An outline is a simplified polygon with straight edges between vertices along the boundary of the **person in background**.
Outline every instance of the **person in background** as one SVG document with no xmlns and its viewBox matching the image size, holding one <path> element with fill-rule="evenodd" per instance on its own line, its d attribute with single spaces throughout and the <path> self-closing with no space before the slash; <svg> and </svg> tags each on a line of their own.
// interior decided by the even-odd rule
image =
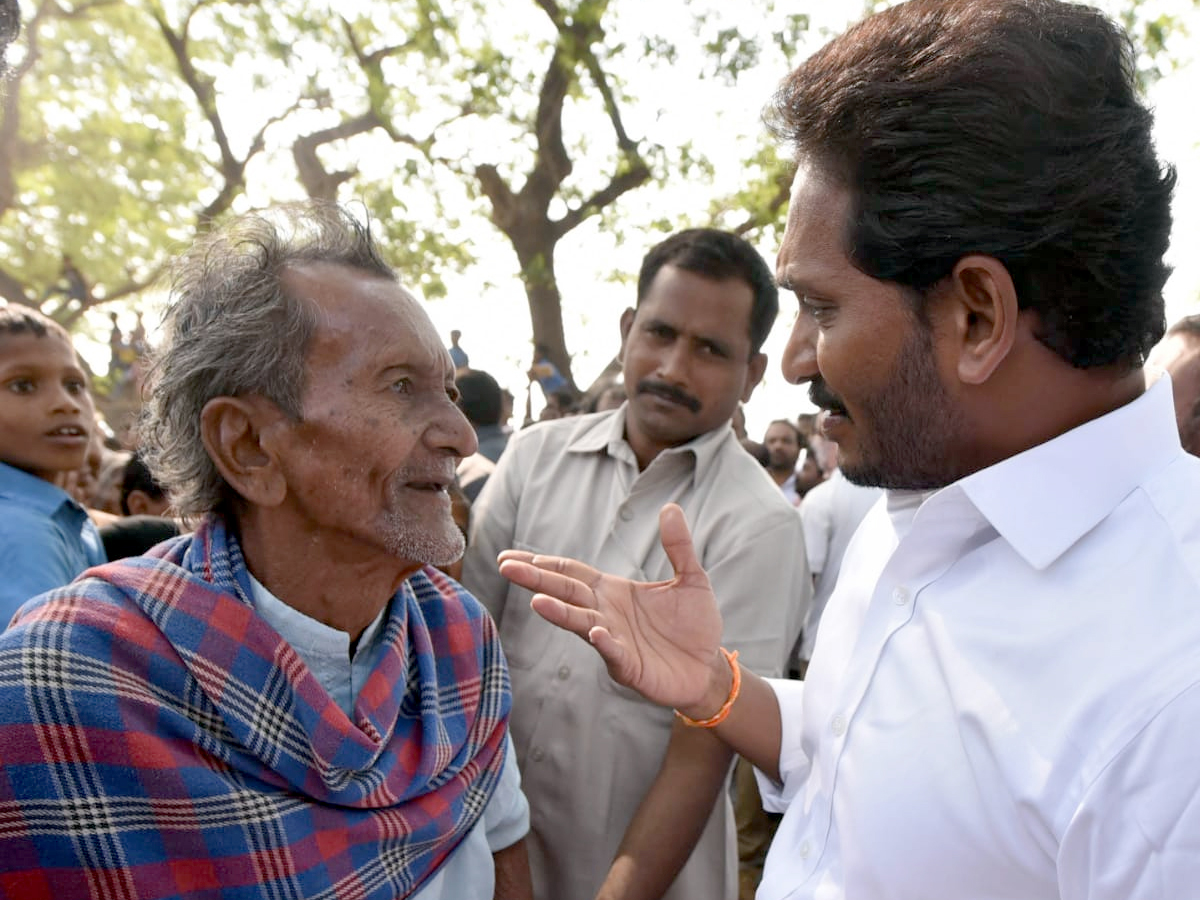
<svg viewBox="0 0 1200 900">
<path fill-rule="evenodd" d="M 767 449 L 769 457 L 768 473 L 779 487 L 785 498 L 791 505 L 798 506 L 802 495 L 797 491 L 797 476 L 796 465 L 802 449 L 802 441 L 799 429 L 786 419 L 777 419 L 768 424 L 764 437 L 763 444 Z"/>
<path fill-rule="evenodd" d="M 500 386 L 490 374 L 481 370 L 472 370 L 456 375 L 455 383 L 459 394 L 459 404 L 475 431 L 479 448 L 478 452 L 492 462 L 497 462 L 507 445 L 511 432 L 502 425 L 502 416 L 504 412 L 504 397 Z"/>
<path fill-rule="evenodd" d="M 770 461 L 769 453 L 766 447 L 758 442 L 748 438 L 744 438 L 739 441 L 744 450 L 761 465 L 764 469 L 768 468 Z"/>
<path fill-rule="evenodd" d="M 545 405 L 540 412 L 538 421 L 551 421 L 556 419 L 567 418 L 578 414 L 579 410 L 576 397 L 570 390 L 562 390 L 551 393 L 547 396 Z"/>
<path fill-rule="evenodd" d="M 198 521 L 196 530 L 27 603 L 0 641 L 0 690 L 0 886 L 14 898 L 92 900 L 233 896 L 528 900 L 529 886 L 524 840 L 529 815 L 508 736 L 509 682 L 496 628 L 479 603 L 435 567 L 461 556 L 464 538 L 450 515 L 455 463 L 475 451 L 475 435 L 456 404 L 452 363 L 427 315 L 380 256 L 368 228 L 337 206 L 315 202 L 238 218 L 202 239 L 178 261 L 164 337 L 150 379 L 141 450 L 180 515 Z"/>
<path fill-rule="evenodd" d="M 509 550 L 500 570 L 534 595 L 535 611 L 590 642 L 617 683 L 700 721 L 756 765 L 766 805 L 785 814 L 767 860 L 757 900 L 989 898 L 1032 900 L 1165 900 L 1194 895 L 1200 879 L 1200 766 L 1196 766 L 1200 711 L 1200 461 L 1181 447 L 1171 383 L 1142 366 L 1165 329 L 1163 296 L 1175 174 L 1155 154 L 1152 115 L 1138 94 L 1136 49 L 1120 27 L 1091 6 L 1055 0 L 910 0 L 869 17 L 799 64 L 777 92 L 770 116 L 794 149 L 797 169 L 776 272 L 800 307 L 782 362 L 785 378 L 808 387 L 848 480 L 886 490 L 852 537 L 804 681 L 762 679 L 721 652 L 720 586 L 706 578 L 678 507 L 666 505 L 659 524 L 672 572 L 652 583 L 601 573 L 586 563 Z"/>
<path fill-rule="evenodd" d="M 806 549 L 814 581 L 814 594 L 805 621 L 800 641 L 793 656 L 792 665 L 795 677 L 804 678 L 811 659 L 822 614 L 836 586 L 843 559 L 851 539 L 862 520 L 883 494 L 881 488 L 856 484 L 846 479 L 838 467 L 829 476 L 806 493 L 800 505 Z"/>
<path fill-rule="evenodd" d="M 588 412 L 602 412 L 617 409 L 627 400 L 627 394 L 623 383 L 616 381 L 604 388 L 595 398 L 592 409 Z"/>
<path fill-rule="evenodd" d="M 1152 351 L 1149 360 L 1151 366 L 1163 369 L 1169 373 L 1172 385 L 1177 424 L 1184 449 L 1193 455 L 1200 456 L 1200 315 L 1188 315 L 1174 323 L 1168 330 L 1162 341 Z"/>
<path fill-rule="evenodd" d="M 67 584 L 86 569 L 106 561 L 101 539 L 86 510 L 55 482 L 84 466 L 95 424 L 94 410 L 87 379 L 68 333 L 60 325 L 28 307 L 0 305 L 0 627 L 7 623 L 20 606 L 35 595 Z"/>
<path fill-rule="evenodd" d="M 711 229 L 689 229 L 665 239 L 646 254 L 639 274 L 636 305 L 620 316 L 622 374 L 629 400 L 616 410 L 541 424 L 515 434 L 475 505 L 462 580 L 497 620 L 513 679 L 513 734 L 531 807 L 530 857 L 538 900 L 588 900 L 638 896 L 685 900 L 728 900 L 736 891 L 737 869 L 729 788 L 730 755 L 711 735 L 612 685 L 592 651 L 531 613 L 528 593 L 509 584 L 497 571 L 496 554 L 511 546 L 575 555 L 646 577 L 669 576 L 669 563 L 655 539 L 656 510 L 668 499 L 681 503 L 697 535 L 697 547 L 721 587 L 726 639 L 754 671 L 781 674 L 811 593 L 799 517 L 758 465 L 741 447 L 728 424 L 739 402 L 749 399 L 767 363 L 761 348 L 778 314 L 777 291 L 769 268 L 755 249 L 737 235 Z"/>
<path fill-rule="evenodd" d="M 140 453 L 135 451 L 131 456 L 122 475 L 120 487 L 120 504 L 121 516 L 98 526 L 108 560 L 115 560 L 143 554 L 158 544 L 181 533 L 181 523 L 168 515 L 170 508 L 170 498 L 151 473 Z"/>
<path fill-rule="evenodd" d="M 469 359 L 468 355 L 460 345 L 461 331 L 457 330 L 450 331 L 451 345 L 448 351 L 455 369 L 456 375 L 464 373 L 469 369 Z"/>
</svg>

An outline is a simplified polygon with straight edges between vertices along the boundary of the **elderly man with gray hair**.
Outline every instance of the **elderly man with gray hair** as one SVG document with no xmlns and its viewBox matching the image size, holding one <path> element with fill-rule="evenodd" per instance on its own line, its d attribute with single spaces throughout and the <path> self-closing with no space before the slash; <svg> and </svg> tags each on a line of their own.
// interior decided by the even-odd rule
<svg viewBox="0 0 1200 900">
<path fill-rule="evenodd" d="M 524 841 L 529 815 L 508 738 L 509 681 L 495 626 L 473 597 L 434 567 L 460 557 L 464 539 L 451 518 L 449 490 L 458 460 L 476 451 L 474 432 L 455 404 L 454 368 L 426 314 L 379 256 L 368 229 L 336 206 L 307 205 L 246 217 L 204 239 L 179 262 L 161 350 L 151 374 L 144 434 L 148 464 L 197 529 L 137 557 L 104 566 L 27 604 L 0 644 L 0 894 L 25 898 L 462 898 L 528 898 L 530 891 Z"/>
</svg>

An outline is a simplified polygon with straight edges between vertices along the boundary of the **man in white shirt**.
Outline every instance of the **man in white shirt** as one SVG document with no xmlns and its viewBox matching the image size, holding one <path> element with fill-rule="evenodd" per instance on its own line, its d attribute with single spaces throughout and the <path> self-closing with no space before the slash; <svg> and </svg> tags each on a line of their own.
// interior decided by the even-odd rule
<svg viewBox="0 0 1200 900">
<path fill-rule="evenodd" d="M 846 479 L 839 468 L 835 468 L 826 480 L 816 486 L 805 495 L 800 506 L 807 554 L 815 585 L 813 600 L 809 607 L 797 651 L 798 670 L 803 674 L 811 657 L 821 617 L 837 582 L 843 559 L 850 540 L 864 517 L 883 493 L 879 488 L 855 484 Z"/>
<path fill-rule="evenodd" d="M 727 642 L 751 671 L 781 675 L 811 593 L 799 516 L 735 437 L 729 418 L 760 381 L 767 358 L 759 351 L 777 315 L 777 292 L 768 266 L 754 248 L 736 235 L 711 229 L 691 229 L 671 236 L 648 252 L 639 274 L 637 306 L 621 316 L 623 381 L 630 397 L 618 410 L 538 425 L 515 434 L 474 507 L 462 581 L 495 615 L 510 666 L 514 701 L 512 731 L 531 812 L 529 847 L 535 897 L 544 900 L 650 897 L 683 900 L 730 900 L 737 890 L 733 819 L 727 792 L 730 751 L 711 735 L 673 723 L 672 714 L 613 684 L 594 652 L 530 612 L 529 594 L 498 574 L 496 556 L 508 547 L 572 555 L 634 578 L 670 578 L 671 567 L 657 540 L 657 511 L 669 500 L 682 506 L 695 536 L 695 546 L 720 588 Z"/>
<path fill-rule="evenodd" d="M 720 616 L 677 509 L 665 507 L 660 527 L 676 576 L 666 584 L 639 585 L 569 560 L 506 554 L 501 571 L 535 591 L 537 612 L 591 641 L 615 679 L 705 725 L 757 765 L 767 805 L 785 812 L 758 893 L 759 900 L 928 900 L 1165 900 L 1194 895 L 1200 878 L 1200 773 L 1195 748 L 1200 716 L 1200 461 L 1182 451 L 1168 381 L 1149 384 L 1141 363 L 1165 330 L 1162 296 L 1174 174 L 1156 160 L 1151 116 L 1136 96 L 1134 50 L 1120 29 L 1090 7 L 1053 0 L 912 0 L 869 18 L 801 64 L 775 96 L 774 121 L 796 149 L 798 168 L 777 273 L 801 304 L 782 368 L 823 409 L 847 479 L 888 489 L 852 539 L 804 682 L 760 679 L 719 652 Z"/>
</svg>

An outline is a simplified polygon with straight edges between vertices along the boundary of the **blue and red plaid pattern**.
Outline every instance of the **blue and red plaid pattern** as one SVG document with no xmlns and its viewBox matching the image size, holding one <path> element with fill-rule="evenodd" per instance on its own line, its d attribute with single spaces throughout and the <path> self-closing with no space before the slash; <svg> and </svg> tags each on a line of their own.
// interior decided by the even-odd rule
<svg viewBox="0 0 1200 900">
<path fill-rule="evenodd" d="M 392 602 L 380 661 L 359 694 L 352 723 L 291 648 L 254 610 L 241 548 L 216 517 L 192 535 L 163 544 L 150 556 L 108 564 L 27 606 L 12 628 L 0 636 L 0 897 L 54 900 L 148 898 L 363 898 L 407 898 L 431 875 L 479 819 L 500 777 L 510 698 L 508 678 L 495 626 L 476 601 L 452 580 L 429 567 L 409 578 Z"/>
</svg>

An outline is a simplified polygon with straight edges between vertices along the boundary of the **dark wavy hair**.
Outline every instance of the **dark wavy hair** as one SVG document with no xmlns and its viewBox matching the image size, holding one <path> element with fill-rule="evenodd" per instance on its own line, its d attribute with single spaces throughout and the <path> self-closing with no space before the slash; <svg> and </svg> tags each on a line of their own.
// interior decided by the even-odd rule
<svg viewBox="0 0 1200 900">
<path fill-rule="evenodd" d="M 26 334 L 37 337 L 45 337 L 50 334 L 56 334 L 71 342 L 68 332 L 58 323 L 33 308 L 18 304 L 0 305 L 0 335 L 22 335 Z"/>
<path fill-rule="evenodd" d="M 695 228 L 675 233 L 651 249 L 643 259 L 638 279 L 637 298 L 639 305 L 661 268 L 668 264 L 708 279 L 719 281 L 735 278 L 748 282 L 754 294 L 750 320 L 751 353 L 759 352 L 777 317 L 779 308 L 778 291 L 772 271 L 760 254 L 744 239 L 732 233 L 710 228 Z"/>
<path fill-rule="evenodd" d="M 1175 172 L 1158 161 L 1151 136 L 1152 115 L 1137 96 L 1134 47 L 1125 33 L 1096 9 L 1059 0 L 912 0 L 864 20 L 805 61 L 782 83 L 766 115 L 774 132 L 793 144 L 798 159 L 839 180 L 853 195 L 846 250 L 854 265 L 868 275 L 915 289 L 918 316 L 923 319 L 923 297 L 966 253 L 986 254 L 1004 263 L 1013 280 L 1021 307 L 1039 315 L 1039 340 L 1077 368 L 1139 363 L 1165 330 L 1162 288 L 1170 272 L 1162 258 L 1168 246 Z"/>
</svg>

